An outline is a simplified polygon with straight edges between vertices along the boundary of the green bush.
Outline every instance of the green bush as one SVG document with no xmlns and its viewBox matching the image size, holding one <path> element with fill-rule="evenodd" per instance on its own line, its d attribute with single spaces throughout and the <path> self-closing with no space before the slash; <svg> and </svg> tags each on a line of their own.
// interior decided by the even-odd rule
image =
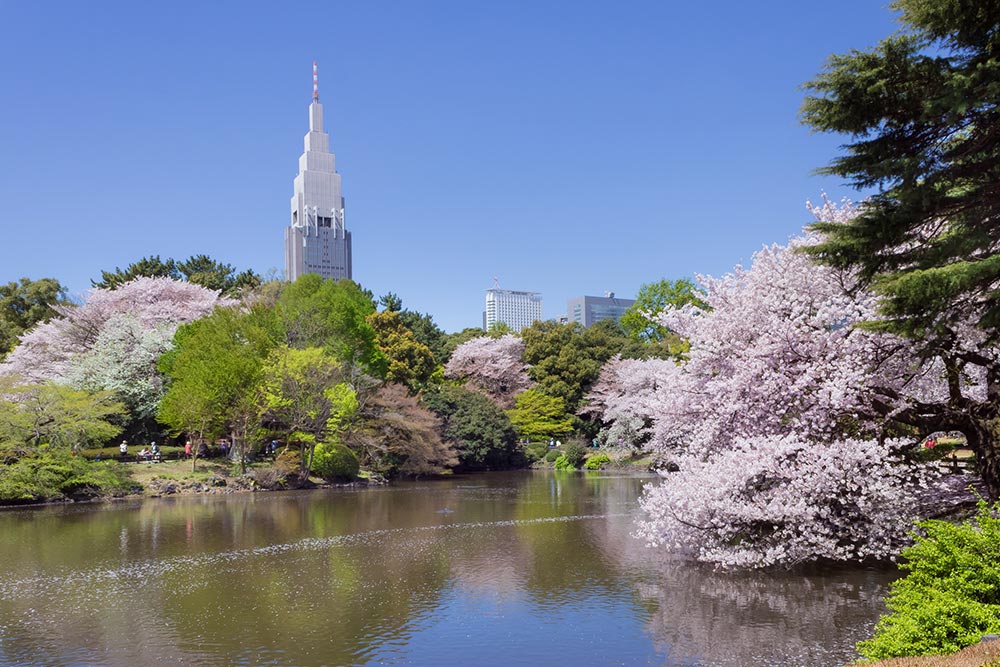
<svg viewBox="0 0 1000 667">
<path fill-rule="evenodd" d="M 110 496 L 119 496 L 140 490 L 130 476 L 126 466 L 110 462 L 94 462 L 75 456 L 64 450 L 40 451 L 36 456 L 24 457 L 6 465 L 0 466 L 0 503 L 5 504 L 27 503 L 68 499 L 81 499 Z"/>
<path fill-rule="evenodd" d="M 573 442 L 568 445 L 565 449 L 565 456 L 573 468 L 578 468 L 583 464 L 587 454 L 586 448 L 579 443 Z"/>
<path fill-rule="evenodd" d="M 554 462 L 554 468 L 557 470 L 575 470 L 577 466 L 573 465 L 571 461 L 564 455 L 560 455 Z"/>
<path fill-rule="evenodd" d="M 352 450 L 339 443 L 322 442 L 315 446 L 313 455 L 311 471 L 326 480 L 340 480 L 349 481 L 355 479 L 358 475 L 360 468 L 358 459 Z"/>
<path fill-rule="evenodd" d="M 588 470 L 600 470 L 604 464 L 607 464 L 611 462 L 610 458 L 607 454 L 601 453 L 599 454 L 595 454 L 587 458 L 584 467 Z"/>
<path fill-rule="evenodd" d="M 909 572 L 905 577 L 893 583 L 887 602 L 890 613 L 879 619 L 873 638 L 859 643 L 857 648 L 862 655 L 873 660 L 893 657 L 951 653 L 980 641 L 983 634 L 1000 632 L 1000 503 L 991 506 L 980 500 L 977 515 L 961 525 L 934 519 L 920 523 L 922 534 L 918 535 L 915 544 L 904 551 L 902 569 Z"/>
<path fill-rule="evenodd" d="M 557 449 L 548 450 L 544 457 L 544 461 L 551 463 L 561 456 L 562 456 L 562 452 Z"/>
<path fill-rule="evenodd" d="M 534 463 L 544 459 L 547 453 L 547 444 L 543 442 L 531 442 L 525 448 L 525 455 L 529 463 Z"/>
</svg>

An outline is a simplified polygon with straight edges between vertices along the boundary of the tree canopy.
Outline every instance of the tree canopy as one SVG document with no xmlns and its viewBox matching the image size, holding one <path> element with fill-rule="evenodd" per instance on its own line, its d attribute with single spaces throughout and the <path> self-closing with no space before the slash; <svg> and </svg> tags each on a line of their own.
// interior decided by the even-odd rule
<svg viewBox="0 0 1000 667">
<path fill-rule="evenodd" d="M 647 342 L 663 341 L 670 332 L 654 317 L 668 307 L 679 308 L 689 303 L 701 308 L 705 308 L 701 290 L 689 279 L 683 278 L 673 281 L 662 279 L 656 282 L 642 285 L 637 295 L 635 302 L 621 317 L 620 324 L 627 334 L 636 340 Z"/>
<path fill-rule="evenodd" d="M 247 290 L 255 288 L 261 284 L 261 277 L 251 270 L 247 270 L 240 273 L 231 265 L 223 263 L 202 254 L 193 256 L 183 261 L 177 261 L 171 258 L 164 260 L 158 255 L 145 257 L 129 265 L 124 269 L 116 267 L 114 271 L 102 271 L 101 281 L 90 281 L 94 287 L 104 289 L 114 289 L 139 277 L 163 277 L 182 280 L 214 290 L 228 296 L 233 296 Z"/>
<path fill-rule="evenodd" d="M 1000 105 L 1000 3 L 957 0 L 897 0 L 891 7 L 901 12 L 902 31 L 883 40 L 873 49 L 832 56 L 822 73 L 806 85 L 810 93 L 801 109 L 804 122 L 819 131 L 849 135 L 844 152 L 820 172 L 847 178 L 858 190 L 875 190 L 848 224 L 822 223 L 815 226 L 828 236 L 822 244 L 807 250 L 815 257 L 834 266 L 856 268 L 882 298 L 881 311 L 887 318 L 880 327 L 918 338 L 948 335 L 942 328 L 969 317 L 996 339 L 1000 322 L 1000 254 Z"/>
</svg>

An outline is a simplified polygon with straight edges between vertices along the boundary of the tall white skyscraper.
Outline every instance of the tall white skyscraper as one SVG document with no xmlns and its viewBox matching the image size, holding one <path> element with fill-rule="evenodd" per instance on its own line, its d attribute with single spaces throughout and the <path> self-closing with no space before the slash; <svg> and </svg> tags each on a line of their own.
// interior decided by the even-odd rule
<svg viewBox="0 0 1000 667">
<path fill-rule="evenodd" d="M 290 223 L 285 232 L 285 271 L 287 280 L 293 281 L 305 273 L 316 273 L 326 278 L 352 278 L 351 233 L 345 229 L 344 214 L 344 200 L 341 188 L 341 177 L 336 171 L 335 156 L 330 150 L 329 134 L 323 130 L 323 107 L 319 101 L 317 65 L 313 62 L 313 97 L 309 109 L 309 130 L 304 139 L 304 151 L 299 160 L 299 172 L 294 181 Z"/>
<path fill-rule="evenodd" d="M 507 290 L 496 287 L 487 290 L 484 317 L 484 328 L 488 330 L 494 323 L 504 323 L 516 332 L 531 325 L 535 320 L 542 320 L 542 297 L 540 293 L 534 292 Z"/>
</svg>

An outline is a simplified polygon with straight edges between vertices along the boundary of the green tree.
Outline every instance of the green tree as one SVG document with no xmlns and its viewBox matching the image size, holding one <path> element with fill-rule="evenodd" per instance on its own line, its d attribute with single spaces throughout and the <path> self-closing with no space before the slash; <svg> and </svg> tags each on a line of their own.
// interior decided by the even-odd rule
<svg viewBox="0 0 1000 667">
<path fill-rule="evenodd" d="M 609 333 L 607 326 L 595 326 L 585 330 L 579 323 L 559 324 L 552 321 L 539 321 L 522 330 L 521 337 L 525 344 L 524 361 L 530 365 L 529 374 L 544 394 L 563 398 L 567 412 L 575 412 L 582 398 L 599 376 L 601 367 L 608 359 L 621 352 L 628 340 L 623 338 L 617 338 Z"/>
<path fill-rule="evenodd" d="M 25 277 L 0 286 L 0 360 L 16 345 L 18 337 L 36 324 L 47 320 L 57 315 L 54 307 L 69 305 L 65 288 L 54 278 L 45 278 L 34 280 Z"/>
<path fill-rule="evenodd" d="M 504 469 L 524 464 L 524 457 L 518 446 L 517 435 L 507 414 L 488 398 L 479 393 L 458 386 L 444 385 L 428 391 L 422 395 L 423 402 L 442 419 L 444 440 L 453 443 L 458 453 L 461 468 L 476 470 L 485 469 Z"/>
<path fill-rule="evenodd" d="M 273 349 L 283 342 L 284 334 L 281 324 L 273 310 L 262 306 L 254 306 L 246 311 L 229 308 L 218 308 L 209 316 L 180 327 L 175 335 L 175 348 L 161 357 L 159 367 L 171 383 L 160 404 L 158 418 L 176 434 L 187 433 L 203 443 L 227 432 L 243 467 L 250 446 L 248 439 L 259 422 L 260 394 L 265 362 Z M 196 457 L 192 462 L 192 470 L 196 463 Z"/>
<path fill-rule="evenodd" d="M 417 340 L 412 332 L 404 324 L 398 311 L 384 311 L 368 315 L 367 321 L 374 329 L 376 336 L 376 344 L 386 363 L 385 380 L 405 385 L 414 391 L 431 381 L 435 374 L 439 376 L 441 372 L 429 348 Z"/>
<path fill-rule="evenodd" d="M 433 320 L 432 316 L 428 314 L 423 314 L 408 310 L 403 310 L 398 313 L 402 322 L 412 333 L 415 339 L 420 343 L 428 347 L 432 354 L 436 363 L 443 365 L 450 354 L 447 335 Z"/>
<path fill-rule="evenodd" d="M 403 306 L 401 298 L 393 292 L 389 292 L 378 299 L 378 303 L 383 307 L 384 311 L 391 312 L 400 312 Z"/>
<path fill-rule="evenodd" d="M 333 406 L 329 393 L 343 378 L 342 365 L 322 348 L 297 349 L 283 346 L 273 349 L 264 364 L 262 372 L 262 399 L 267 421 L 280 423 L 285 431 L 288 444 L 297 443 L 300 448 L 301 471 L 305 473 L 310 469 L 314 446 L 324 438 L 331 415 Z"/>
<path fill-rule="evenodd" d="M 432 316 L 404 309 L 402 299 L 393 292 L 389 292 L 378 299 L 384 313 L 394 313 L 398 315 L 403 325 L 411 331 L 416 341 L 428 347 L 432 353 L 436 362 L 441 364 L 451 352 L 447 348 L 447 336 L 434 322 Z"/>
<path fill-rule="evenodd" d="M 167 277 L 177 280 L 184 280 L 222 293 L 227 296 L 234 296 L 255 288 L 261 284 L 261 277 L 249 269 L 239 274 L 233 266 L 212 259 L 205 254 L 193 256 L 184 261 L 179 262 L 171 258 L 164 260 L 158 255 L 145 257 L 129 265 L 124 269 L 116 267 L 114 271 L 102 271 L 101 281 L 90 281 L 94 287 L 112 289 L 139 277 Z"/>
<path fill-rule="evenodd" d="M 33 451 L 44 444 L 76 451 L 90 445 L 103 443 L 121 432 L 121 427 L 117 424 L 125 415 L 125 408 L 107 392 L 86 392 L 55 384 L 22 384 L 9 377 L 4 377 L 0 383 L 0 446 L 5 458 L 14 458 Z"/>
<path fill-rule="evenodd" d="M 251 270 L 247 270 L 238 273 L 233 266 L 212 259 L 205 254 L 193 256 L 182 262 L 175 263 L 177 270 L 187 281 L 220 292 L 224 295 L 234 296 L 261 286 L 261 277 Z"/>
<path fill-rule="evenodd" d="M 886 38 L 876 48 L 831 57 L 823 72 L 806 87 L 813 93 L 803 102 L 802 119 L 815 130 L 847 134 L 854 140 L 821 172 L 846 178 L 858 189 L 876 189 L 849 224 L 828 223 L 815 225 L 827 235 L 826 242 L 809 251 L 831 265 L 858 268 L 862 275 L 873 280 L 892 329 L 907 335 L 923 336 L 940 315 L 953 316 L 956 303 L 976 315 L 995 340 L 1000 319 L 1000 293 L 994 287 L 1000 279 L 1000 228 L 994 223 L 999 212 L 1000 153 L 997 149 L 1000 115 L 997 104 L 1000 88 L 1000 6 L 995 2 L 966 2 L 959 0 L 898 0 L 890 6 L 901 12 L 902 32 Z"/>
<path fill-rule="evenodd" d="M 287 332 L 287 340 L 290 346 L 298 348 L 311 347 L 323 347 L 335 357 L 347 365 L 350 372 L 365 372 L 384 378 L 387 364 L 376 343 L 376 332 L 366 318 L 375 312 L 375 305 L 370 296 L 355 283 L 346 279 L 335 281 L 311 273 L 302 276 L 283 290 L 278 300 L 277 311 Z"/>
<path fill-rule="evenodd" d="M 169 258 L 162 260 L 159 255 L 143 257 L 134 263 L 130 264 L 124 269 L 116 267 L 114 271 L 102 271 L 101 281 L 90 280 L 93 287 L 106 289 L 114 289 L 125 283 L 140 277 L 166 277 L 178 280 L 182 279 L 174 260 Z"/>
<path fill-rule="evenodd" d="M 679 308 L 689 303 L 701 308 L 708 308 L 701 298 L 702 292 L 691 280 L 684 278 L 673 281 L 662 279 L 656 282 L 642 285 L 637 295 L 635 303 L 621 316 L 620 323 L 629 336 L 638 341 L 647 342 L 663 341 L 670 333 L 666 327 L 649 319 L 648 314 L 658 314 L 668 307 Z"/>
<path fill-rule="evenodd" d="M 554 437 L 561 438 L 571 433 L 573 429 L 573 422 L 567 414 L 564 400 L 560 397 L 550 396 L 537 389 L 529 389 L 517 395 L 515 407 L 507 412 L 511 422 L 519 435 L 533 440 Z"/>
</svg>

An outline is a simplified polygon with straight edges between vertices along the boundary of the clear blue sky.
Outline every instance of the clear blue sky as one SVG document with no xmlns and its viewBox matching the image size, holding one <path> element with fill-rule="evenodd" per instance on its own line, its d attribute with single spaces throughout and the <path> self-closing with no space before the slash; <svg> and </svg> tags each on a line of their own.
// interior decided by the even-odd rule
<svg viewBox="0 0 1000 667">
<path fill-rule="evenodd" d="M 701 273 L 721 274 L 765 244 L 785 241 L 809 220 L 804 200 L 852 194 L 838 181 L 811 173 L 835 155 L 843 138 L 812 134 L 797 121 L 802 89 L 830 54 L 869 47 L 898 28 L 893 14 L 878 2 L 544 2 L 447 2 L 151 3 L 131 2 L 5 2 L 0 27 L 0 225 L 0 281 L 51 276 L 81 294 L 105 270 L 154 254 L 182 259 L 198 252 L 261 273 L 283 270 L 283 232 L 311 99 L 311 61 L 319 60 L 321 98 L 344 186 L 347 225 L 354 235 L 354 278 L 377 295 L 394 290 L 408 308 L 430 313 L 449 332 L 480 324 L 485 291 L 497 275 L 502 288 L 542 291 L 546 318 L 564 313 L 568 297 L 610 291 L 631 298 L 643 283 Z"/>
</svg>

